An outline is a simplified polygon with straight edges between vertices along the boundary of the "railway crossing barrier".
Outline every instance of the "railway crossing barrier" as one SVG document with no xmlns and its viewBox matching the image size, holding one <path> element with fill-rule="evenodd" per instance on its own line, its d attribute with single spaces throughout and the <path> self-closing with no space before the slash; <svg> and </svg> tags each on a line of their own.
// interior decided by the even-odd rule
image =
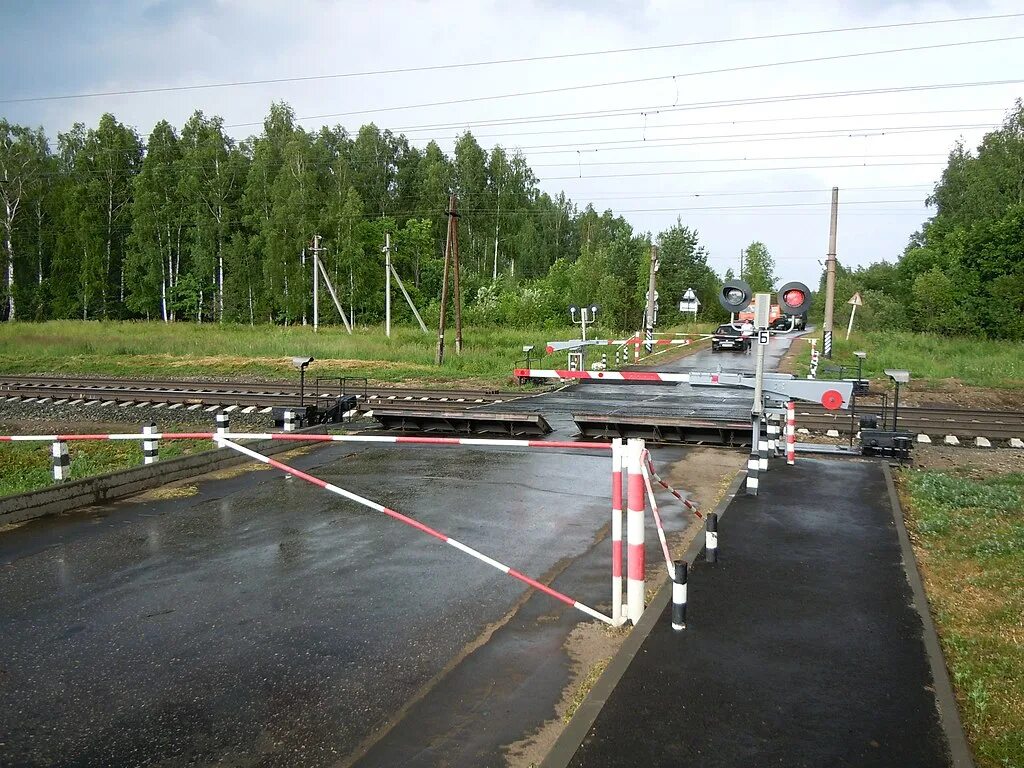
<svg viewBox="0 0 1024 768">
<path fill-rule="evenodd" d="M 795 464 L 796 442 L 796 429 L 795 402 L 789 401 L 786 408 L 787 413 L 786 420 L 786 455 L 787 465 L 791 466 Z"/>
<path fill-rule="evenodd" d="M 216 445 L 229 448 L 326 490 L 381 512 L 441 540 L 483 562 L 603 622 L 616 625 L 629 621 L 635 624 L 644 612 L 646 595 L 645 572 L 645 519 L 647 499 L 651 502 L 670 578 L 674 570 L 651 480 L 657 482 L 699 518 L 700 513 L 692 502 L 660 478 L 642 439 L 616 440 L 609 443 L 512 439 L 423 437 L 370 435 L 288 433 L 233 433 L 229 431 L 199 432 L 161 433 L 151 424 L 145 426 L 142 433 L 33 435 L 0 436 L 0 442 L 50 442 L 53 447 L 53 468 L 55 481 L 68 480 L 70 469 L 68 442 L 141 440 L 145 450 L 155 450 L 159 440 L 212 440 Z M 612 616 L 608 616 L 404 515 L 275 460 L 239 444 L 238 440 L 261 440 L 307 442 L 383 443 L 439 446 L 471 446 L 513 448 L 577 450 L 588 452 L 610 453 L 612 458 L 611 535 Z M 626 515 L 624 553 L 623 544 L 623 511 Z M 625 505 L 623 509 L 623 480 L 626 484 Z"/>
</svg>

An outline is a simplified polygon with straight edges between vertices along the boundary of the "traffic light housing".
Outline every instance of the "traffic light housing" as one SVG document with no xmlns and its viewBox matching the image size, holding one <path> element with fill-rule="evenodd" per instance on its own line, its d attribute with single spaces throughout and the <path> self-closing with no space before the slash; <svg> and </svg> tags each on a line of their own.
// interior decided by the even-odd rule
<svg viewBox="0 0 1024 768">
<path fill-rule="evenodd" d="M 784 315 L 804 315 L 809 309 L 812 302 L 812 293 L 804 283 L 794 281 L 784 284 L 778 292 L 777 297 L 780 310 Z"/>
<path fill-rule="evenodd" d="M 718 297 L 720 304 L 727 312 L 736 313 L 744 311 L 750 304 L 753 298 L 753 293 L 748 283 L 738 279 L 734 279 L 725 282 L 719 292 Z"/>
</svg>

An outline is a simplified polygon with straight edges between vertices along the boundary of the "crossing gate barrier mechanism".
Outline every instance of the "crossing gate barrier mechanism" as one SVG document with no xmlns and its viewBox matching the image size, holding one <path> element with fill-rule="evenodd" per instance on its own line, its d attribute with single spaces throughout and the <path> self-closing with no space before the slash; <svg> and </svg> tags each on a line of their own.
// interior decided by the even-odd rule
<svg viewBox="0 0 1024 768">
<path fill-rule="evenodd" d="M 215 432 L 159 433 L 154 425 L 145 425 L 143 433 L 0 436 L 0 442 L 50 442 L 52 446 L 54 480 L 67 480 L 70 474 L 69 442 L 105 440 L 143 440 L 147 463 L 155 462 L 159 440 L 213 440 L 215 444 L 235 451 L 329 492 L 386 515 L 443 542 L 464 553 L 593 618 L 614 626 L 639 621 L 645 606 L 645 503 L 650 500 L 670 578 L 674 571 L 653 489 L 652 480 L 670 492 L 686 509 L 700 517 L 697 507 L 659 476 L 643 440 L 632 439 L 624 443 L 619 439 L 606 443 L 509 439 L 459 438 L 295 433 L 290 431 L 274 433 L 231 433 L 222 419 Z M 238 440 L 280 440 L 301 442 L 401 443 L 436 446 L 470 446 L 539 449 L 568 449 L 611 453 L 611 559 L 612 615 L 608 616 L 415 519 L 241 445 Z M 626 547 L 623 551 L 623 511 L 626 515 Z M 626 568 L 625 606 L 623 602 L 623 564 Z M 625 509 L 623 503 L 623 480 L 626 481 Z"/>
</svg>

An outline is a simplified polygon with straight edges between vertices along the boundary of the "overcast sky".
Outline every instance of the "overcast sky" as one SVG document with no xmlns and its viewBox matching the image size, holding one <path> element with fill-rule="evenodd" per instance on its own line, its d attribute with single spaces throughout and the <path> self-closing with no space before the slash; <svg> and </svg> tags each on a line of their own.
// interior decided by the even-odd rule
<svg viewBox="0 0 1024 768">
<path fill-rule="evenodd" d="M 816 282 L 827 246 L 829 188 L 840 186 L 839 259 L 848 266 L 897 257 L 929 212 L 923 203 L 958 137 L 973 147 L 1024 92 L 1024 83 L 714 106 L 710 102 L 1024 78 L 1022 39 L 713 73 L 706 71 L 890 49 L 1024 36 L 1024 17 L 681 46 L 688 42 L 1024 12 L 1019 0 L 966 1 L 670 2 L 666 0 L 557 0 L 550 2 L 289 1 L 119 0 L 103 3 L 0 0 L 0 115 L 17 122 L 43 126 L 52 138 L 78 120 L 92 126 L 107 110 L 146 136 L 160 118 L 180 126 L 195 109 L 221 116 L 238 139 L 257 132 L 272 100 L 290 102 L 306 128 L 339 123 L 354 131 L 365 121 L 406 133 L 420 147 L 433 137 L 449 152 L 456 134 L 469 126 L 484 146 L 521 147 L 545 190 L 622 213 L 639 231 L 660 232 L 678 217 L 699 231 L 717 271 L 736 264 L 741 247 L 762 239 L 775 257 L 780 278 Z M 263 79 L 275 79 L 654 46 L 663 49 L 445 70 L 19 103 L 13 99 Z M 480 100 L 484 97 L 570 87 L 558 93 Z M 478 123 L 530 117 L 545 118 L 543 122 L 482 126 Z M 565 113 L 622 111 L 619 115 L 569 119 Z M 645 82 L 579 89 L 572 87 L 650 78 Z M 460 98 L 477 100 L 441 106 L 415 106 Z"/>
</svg>

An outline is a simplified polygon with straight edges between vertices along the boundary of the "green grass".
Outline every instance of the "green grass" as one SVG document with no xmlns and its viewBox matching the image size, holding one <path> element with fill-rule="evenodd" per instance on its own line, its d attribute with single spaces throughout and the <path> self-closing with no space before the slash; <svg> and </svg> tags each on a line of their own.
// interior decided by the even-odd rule
<svg viewBox="0 0 1024 768">
<path fill-rule="evenodd" d="M 464 328 L 464 352 L 456 355 L 454 330 L 446 332 L 446 360 L 440 368 L 434 364 L 437 333 L 422 334 L 417 327 L 394 326 L 391 339 L 386 338 L 381 327 L 358 328 L 351 336 L 338 327 L 325 328 L 315 334 L 310 327 L 168 324 L 149 322 L 52 321 L 38 324 L 24 323 L 0 324 L 0 369 L 8 373 L 32 374 L 53 373 L 161 377 L 220 376 L 291 378 L 296 375 L 289 358 L 308 354 L 318 360 L 309 370 L 310 377 L 335 375 L 365 376 L 374 381 L 438 384 L 468 382 L 492 386 L 508 385 L 515 363 L 523 359 L 523 345 L 535 345 L 534 367 L 565 367 L 566 353 L 543 356 L 546 341 L 578 338 L 578 327 L 527 330 L 486 327 Z M 590 349 L 590 360 L 598 359 L 602 350 L 612 356 L 615 347 Z"/>
<path fill-rule="evenodd" d="M 1024 345 L 1012 342 L 939 336 L 931 334 L 874 331 L 853 335 L 848 342 L 844 340 L 845 332 L 836 332 L 832 363 L 852 366 L 852 372 L 845 375 L 855 375 L 857 361 L 852 352 L 860 350 L 867 353 L 863 371 L 869 378 L 884 379 L 884 369 L 898 368 L 910 370 L 912 379 L 934 381 L 954 379 L 965 385 L 1003 389 L 1016 389 L 1024 385 Z M 796 374 L 804 375 L 808 372 L 810 354 L 807 342 L 797 344 Z M 819 340 L 820 351 L 820 330 L 814 334 Z"/>
<path fill-rule="evenodd" d="M 928 596 L 953 680 L 964 726 L 981 768 L 1024 766 L 1024 533 L 1024 473 L 1005 474 L 985 479 L 935 471 L 906 471 L 901 478 L 909 526 L 924 574 Z"/>
<path fill-rule="evenodd" d="M 52 469 L 51 443 L 0 443 L 0 496 L 26 492 L 48 487 L 53 484 Z M 143 464 L 141 441 L 100 441 L 96 442 L 68 442 L 71 464 L 71 479 L 79 479 L 105 473 L 134 467 Z M 167 441 L 160 443 L 160 459 L 164 460 L 212 448 L 212 444 L 207 441 L 190 441 Z"/>
</svg>

